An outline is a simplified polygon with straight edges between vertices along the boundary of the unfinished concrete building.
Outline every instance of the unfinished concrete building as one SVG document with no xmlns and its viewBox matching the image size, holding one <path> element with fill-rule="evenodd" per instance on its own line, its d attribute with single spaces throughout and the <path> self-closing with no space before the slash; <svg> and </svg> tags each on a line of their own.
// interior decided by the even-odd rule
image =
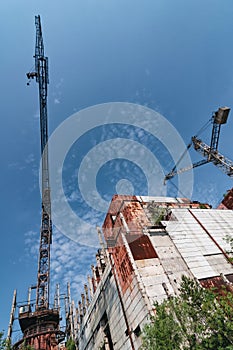
<svg viewBox="0 0 233 350">
<path fill-rule="evenodd" d="M 224 198 L 221 203 L 218 207 L 220 209 L 231 209 L 232 211 L 233 207 L 233 188 L 229 190 L 228 190 L 224 196 Z"/>
<path fill-rule="evenodd" d="M 154 301 L 160 302 L 169 296 L 178 294 L 178 289 L 183 275 L 197 279 L 201 285 L 207 288 L 214 286 L 218 287 L 224 285 L 232 292 L 233 273 L 232 264 L 230 260 L 230 246 L 224 238 L 228 235 L 232 235 L 233 225 L 233 211 L 229 210 L 213 209 L 207 204 L 192 202 L 183 198 L 153 197 L 123 196 L 115 195 L 112 200 L 103 225 L 103 232 L 107 248 L 102 247 L 97 254 L 97 265 L 92 267 L 92 277 L 89 277 L 74 317 L 73 334 L 79 350 L 108 349 L 139 349 L 141 342 L 141 332 L 150 315 L 154 313 Z"/>
</svg>

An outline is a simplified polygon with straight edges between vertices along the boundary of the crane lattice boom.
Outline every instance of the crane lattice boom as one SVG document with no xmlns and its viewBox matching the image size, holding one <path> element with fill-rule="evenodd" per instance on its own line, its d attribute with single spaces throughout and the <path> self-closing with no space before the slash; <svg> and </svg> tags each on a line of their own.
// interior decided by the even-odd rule
<svg viewBox="0 0 233 350">
<path fill-rule="evenodd" d="M 233 178 L 233 162 L 221 154 L 216 150 L 211 149 L 211 147 L 206 144 L 201 140 L 195 137 L 192 138 L 194 149 L 200 153 L 203 157 L 207 158 L 207 161 L 212 163 L 218 167 L 225 173 L 229 176 Z"/>
</svg>

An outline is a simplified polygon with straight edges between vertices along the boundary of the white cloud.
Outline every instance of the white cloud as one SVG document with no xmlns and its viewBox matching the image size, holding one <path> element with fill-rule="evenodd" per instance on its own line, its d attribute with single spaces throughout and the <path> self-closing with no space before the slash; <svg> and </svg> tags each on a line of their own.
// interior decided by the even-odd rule
<svg viewBox="0 0 233 350">
<path fill-rule="evenodd" d="M 34 117 L 33 115 L 34 119 L 39 119 L 40 117 L 40 112 L 38 108 L 34 115 Z"/>
<path fill-rule="evenodd" d="M 193 198 L 193 200 L 197 200 L 201 202 L 205 202 L 212 205 L 214 208 L 217 207 L 221 199 L 220 197 L 219 199 L 219 192 L 216 183 L 210 181 L 208 184 L 202 185 L 198 184 L 198 186 L 195 186 L 195 198 Z"/>
<path fill-rule="evenodd" d="M 70 282 L 71 288 L 71 295 L 76 304 L 83 292 L 83 287 L 86 282 L 87 284 L 87 275 L 91 273 L 91 264 L 96 264 L 95 258 L 96 248 L 91 248 L 86 246 L 82 246 L 75 242 L 69 239 L 54 228 L 53 231 L 53 238 L 51 248 L 50 276 L 51 292 L 50 302 L 53 302 L 53 296 L 55 292 L 55 288 L 56 284 L 60 284 L 61 295 L 67 292 L 67 283 Z M 39 231 L 33 231 L 25 232 L 25 258 L 36 265 L 39 252 Z"/>
<path fill-rule="evenodd" d="M 55 87 L 54 91 L 52 91 L 51 95 L 53 96 L 54 100 L 53 99 L 54 103 L 55 104 L 59 104 L 61 103 L 62 91 L 62 87 L 64 80 L 65 79 L 61 78 L 60 79 L 56 85 L 55 83 Z"/>
<path fill-rule="evenodd" d="M 35 157 L 33 153 L 31 153 L 25 158 L 25 162 L 26 164 L 30 164 L 34 162 L 35 162 Z"/>
<path fill-rule="evenodd" d="M 70 282 L 71 288 L 72 299 L 74 299 L 76 303 L 80 299 L 80 295 L 83 291 L 83 287 L 84 283 L 87 283 L 87 276 L 91 271 L 90 265 L 95 263 L 95 257 L 96 249 L 84 246 L 81 246 L 77 243 L 71 240 L 70 240 L 55 229 L 53 235 L 53 242 L 51 248 L 51 272 L 52 290 L 54 290 L 56 284 L 60 283 L 60 290 L 66 291 L 67 282 Z"/>
<path fill-rule="evenodd" d="M 72 191 L 72 192 L 67 198 L 68 201 L 71 202 L 75 202 L 79 199 L 79 195 L 77 191 L 73 190 L 75 191 Z"/>
<path fill-rule="evenodd" d="M 55 86 L 55 88 L 58 89 L 61 87 L 64 81 L 63 77 L 62 79 L 61 77 L 59 81 Z"/>
<path fill-rule="evenodd" d="M 30 230 L 24 234 L 25 238 L 25 247 L 26 259 L 32 259 L 33 261 L 37 261 L 38 257 L 39 245 L 39 230 L 37 231 Z"/>
</svg>

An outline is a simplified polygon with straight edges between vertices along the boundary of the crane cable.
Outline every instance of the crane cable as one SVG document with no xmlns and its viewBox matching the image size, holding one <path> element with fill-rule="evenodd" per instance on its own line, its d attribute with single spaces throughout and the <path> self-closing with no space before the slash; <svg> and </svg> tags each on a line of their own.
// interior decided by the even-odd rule
<svg viewBox="0 0 233 350">
<path fill-rule="evenodd" d="M 176 188 L 177 192 L 177 194 L 180 193 L 184 199 L 185 197 L 186 199 L 186 196 L 178 187 L 170 178 L 169 182 Z"/>
<path fill-rule="evenodd" d="M 189 144 L 187 146 L 185 150 L 173 168 L 170 173 L 173 173 L 176 169 L 178 165 L 184 157 L 186 153 L 187 153 L 189 149 L 192 145 L 192 137 L 191 140 Z M 208 126 L 209 126 L 212 120 L 212 116 L 197 133 L 194 137 L 200 136 L 199 135 L 203 132 L 204 132 Z"/>
<path fill-rule="evenodd" d="M 205 131 L 207 127 L 211 124 L 213 117 L 211 117 L 197 133 L 194 137 L 196 137 L 200 135 L 201 133 Z"/>
</svg>

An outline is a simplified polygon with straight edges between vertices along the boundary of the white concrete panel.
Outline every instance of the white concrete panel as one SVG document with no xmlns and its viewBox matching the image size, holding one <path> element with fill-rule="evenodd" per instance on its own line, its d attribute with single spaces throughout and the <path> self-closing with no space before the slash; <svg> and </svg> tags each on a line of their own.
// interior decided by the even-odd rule
<svg viewBox="0 0 233 350">
<path fill-rule="evenodd" d="M 154 276 L 164 274 L 164 271 L 161 264 L 160 265 L 156 265 L 143 268 L 141 268 L 140 267 L 139 272 L 142 277 L 147 276 Z"/>
<path fill-rule="evenodd" d="M 160 264 L 159 259 L 157 258 L 153 258 L 149 259 L 137 260 L 135 262 L 138 268 L 142 268 L 152 266 L 159 266 Z"/>
<path fill-rule="evenodd" d="M 227 261 L 225 257 L 224 258 L 223 254 L 219 255 L 207 256 L 206 258 L 208 262 L 213 268 L 216 272 L 216 273 L 220 275 L 221 273 L 225 275 L 226 274 L 228 274 L 233 273 L 233 269 L 232 265 L 228 262 Z"/>
</svg>

